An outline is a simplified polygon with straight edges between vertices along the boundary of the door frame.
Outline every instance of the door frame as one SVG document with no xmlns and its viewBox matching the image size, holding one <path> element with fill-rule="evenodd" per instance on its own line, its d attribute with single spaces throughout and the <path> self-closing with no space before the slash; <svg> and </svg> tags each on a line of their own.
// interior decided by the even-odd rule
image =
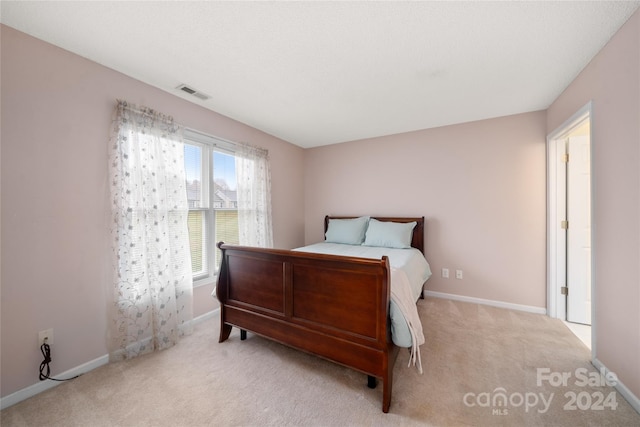
<svg viewBox="0 0 640 427">
<path fill-rule="evenodd" d="M 586 119 L 590 119 L 589 145 L 591 151 L 593 146 L 593 125 L 592 102 L 590 101 L 562 124 L 547 136 L 547 312 L 550 317 L 566 320 L 566 296 L 560 294 L 566 275 L 566 233 L 559 231 L 560 221 L 566 219 L 566 172 L 559 153 L 567 135 Z M 592 323 L 592 354 L 595 354 L 594 328 L 596 320 L 595 313 L 594 252 L 594 229 L 593 166 L 593 159 L 590 166 L 591 172 L 591 232 L 591 287 L 592 303 L 591 307 Z"/>
</svg>

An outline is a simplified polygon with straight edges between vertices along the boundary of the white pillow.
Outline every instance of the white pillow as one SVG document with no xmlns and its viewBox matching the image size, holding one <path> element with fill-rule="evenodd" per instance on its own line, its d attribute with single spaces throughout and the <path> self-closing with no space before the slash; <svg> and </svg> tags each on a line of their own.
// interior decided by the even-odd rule
<svg viewBox="0 0 640 427">
<path fill-rule="evenodd" d="M 393 248 L 411 248 L 412 232 L 417 223 L 415 221 L 407 223 L 391 222 L 386 222 L 370 219 L 366 233 L 366 237 L 363 245 L 368 246 L 373 246 Z"/>
<path fill-rule="evenodd" d="M 348 219 L 330 219 L 325 237 L 325 242 L 334 243 L 338 243 L 356 245 L 361 245 L 364 239 L 369 219 L 368 215 L 363 217 Z"/>
</svg>

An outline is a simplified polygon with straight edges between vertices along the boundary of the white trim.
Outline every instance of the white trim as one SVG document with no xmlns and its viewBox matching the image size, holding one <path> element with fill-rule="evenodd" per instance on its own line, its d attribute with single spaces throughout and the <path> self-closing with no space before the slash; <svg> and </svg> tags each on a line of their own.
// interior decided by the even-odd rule
<svg viewBox="0 0 640 427">
<path fill-rule="evenodd" d="M 640 399 L 632 392 L 617 378 L 616 384 L 614 387 L 627 401 L 633 408 L 636 412 L 640 413 Z M 604 370 L 605 377 L 611 371 L 600 361 L 594 357 L 591 363 L 599 370 Z"/>
<path fill-rule="evenodd" d="M 8 407 L 62 384 L 60 381 L 45 380 L 27 387 L 4 397 L 0 398 L 0 411 Z M 97 368 L 107 364 L 109 361 L 109 355 L 107 354 L 93 360 L 56 375 L 57 378 L 69 378 L 87 373 Z M 221 310 L 218 308 L 192 319 L 190 322 L 192 327 L 215 316 Z"/>
<path fill-rule="evenodd" d="M 564 167 L 560 163 L 559 151 L 564 151 L 558 145 L 570 133 L 585 120 L 589 118 L 592 125 L 592 102 L 591 100 L 553 131 L 547 135 L 547 262 L 547 311 L 550 317 L 566 320 L 566 297 L 560 293 L 560 288 L 565 282 L 558 277 L 564 277 L 564 254 L 558 249 L 566 246 L 565 236 L 557 234 L 557 226 L 562 218 L 558 218 L 558 213 L 565 217 L 564 208 L 558 201 L 565 199 L 564 188 L 566 179 L 563 172 L 558 172 L 558 167 Z M 592 270 L 594 265 L 592 251 Z M 593 224 L 593 212 L 591 212 L 592 224 Z M 592 230 L 592 243 L 593 241 L 593 228 Z M 591 287 L 593 293 L 593 281 Z M 593 318 L 593 306 L 592 308 L 592 320 Z"/>
<path fill-rule="evenodd" d="M 547 136 L 547 140 L 554 139 L 559 139 L 574 130 L 582 121 L 591 116 L 592 110 L 592 101 L 590 101 L 582 107 L 568 119 L 559 126 Z"/>
<path fill-rule="evenodd" d="M 211 311 L 192 319 L 190 322 L 192 323 L 192 327 L 202 322 L 214 317 L 220 311 L 220 307 Z"/>
<path fill-rule="evenodd" d="M 0 399 L 0 409 L 4 410 L 6 408 L 36 395 L 59 385 L 63 382 L 48 380 L 44 380 L 13 393 Z M 86 373 L 108 363 L 109 355 L 105 355 L 71 369 L 56 375 L 57 378 L 69 378 Z"/>
<path fill-rule="evenodd" d="M 589 135 L 591 151 L 593 147 L 593 139 L 594 120 L 593 101 L 589 101 L 559 126 L 547 135 L 547 312 L 550 317 L 566 320 L 566 297 L 560 294 L 560 284 L 557 279 L 558 273 L 563 273 L 558 265 L 560 255 L 558 249 L 562 244 L 566 245 L 557 234 L 555 228 L 551 226 L 558 223 L 556 216 L 558 201 L 557 172 L 553 169 L 557 167 L 558 157 L 554 155 L 559 140 L 565 137 L 570 133 L 586 119 L 590 119 L 590 131 Z M 597 226 L 597 220 L 595 212 L 595 201 L 597 196 L 595 193 L 594 162 L 591 160 L 591 213 L 591 295 L 596 296 L 596 261 L 595 231 Z M 596 358 L 597 349 L 596 334 L 596 299 L 592 297 L 591 310 L 591 349 L 592 359 Z"/>
<path fill-rule="evenodd" d="M 185 128 L 183 134 L 183 139 L 185 140 L 197 142 L 201 144 L 209 145 L 230 153 L 235 153 L 238 144 L 235 142 L 211 135 L 198 131 L 189 128 Z"/>
<path fill-rule="evenodd" d="M 424 292 L 425 296 L 440 298 L 485 305 L 501 308 L 516 310 L 537 314 L 546 314 L 547 312 L 544 307 L 538 307 L 505 302 L 501 301 L 490 300 L 466 296 L 432 291 L 425 290 Z"/>
<path fill-rule="evenodd" d="M 193 283 L 193 287 L 195 288 L 205 286 L 215 285 L 217 282 L 217 272 L 212 276 L 208 276 L 197 279 L 194 279 Z"/>
</svg>

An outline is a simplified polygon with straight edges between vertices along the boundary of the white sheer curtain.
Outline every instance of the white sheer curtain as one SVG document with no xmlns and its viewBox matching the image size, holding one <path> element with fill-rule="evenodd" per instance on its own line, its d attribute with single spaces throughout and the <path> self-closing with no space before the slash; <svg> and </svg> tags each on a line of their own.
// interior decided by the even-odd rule
<svg viewBox="0 0 640 427">
<path fill-rule="evenodd" d="M 235 152 L 236 166 L 238 214 L 239 240 L 240 245 L 263 247 L 269 248 L 273 247 L 272 219 L 271 214 L 271 182 L 268 151 L 263 149 L 244 144 L 239 144 Z"/>
<path fill-rule="evenodd" d="M 118 360 L 173 346 L 180 336 L 190 332 L 192 316 L 192 275 L 187 221 L 188 211 L 184 165 L 184 150 L 181 127 L 174 124 L 173 119 L 148 108 L 131 105 L 118 100 L 110 141 L 110 175 L 112 222 L 112 246 L 114 259 L 113 286 L 113 309 L 111 313 L 109 348 L 111 360 Z"/>
</svg>

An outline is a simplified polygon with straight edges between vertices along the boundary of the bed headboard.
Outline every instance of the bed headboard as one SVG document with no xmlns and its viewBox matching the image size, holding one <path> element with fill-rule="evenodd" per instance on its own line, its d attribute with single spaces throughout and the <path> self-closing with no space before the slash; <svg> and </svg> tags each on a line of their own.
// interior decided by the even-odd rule
<svg viewBox="0 0 640 427">
<path fill-rule="evenodd" d="M 411 246 L 419 250 L 424 254 L 424 234 L 425 230 L 424 225 L 424 216 L 420 217 L 378 217 L 372 216 L 370 217 L 379 221 L 392 222 L 397 222 L 406 223 L 415 221 L 416 225 L 413 230 Z M 326 215 L 324 222 L 324 232 L 327 232 L 329 221 L 331 219 L 344 219 L 357 218 L 357 216 L 330 216 Z"/>
</svg>

